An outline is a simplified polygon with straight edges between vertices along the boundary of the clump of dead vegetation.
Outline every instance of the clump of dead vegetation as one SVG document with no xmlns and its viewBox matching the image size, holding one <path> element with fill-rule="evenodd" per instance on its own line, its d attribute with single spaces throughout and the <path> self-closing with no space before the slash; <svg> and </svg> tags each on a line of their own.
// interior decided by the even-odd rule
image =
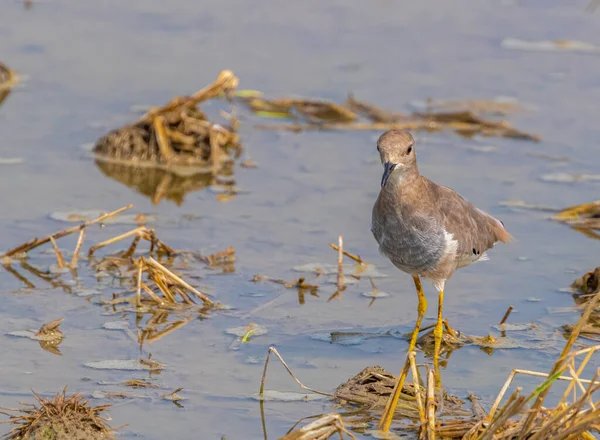
<svg viewBox="0 0 600 440">
<path fill-rule="evenodd" d="M 7 98 L 10 93 L 11 88 L 13 88 L 17 84 L 19 80 L 18 75 L 4 64 L 0 61 L 0 105 Z"/>
<path fill-rule="evenodd" d="M 38 404 L 28 404 L 22 403 L 23 407 L 14 409 L 10 408 L 2 408 L 2 414 L 7 415 L 10 419 L 0 423 L 15 425 L 5 437 L 10 440 L 19 440 L 23 439 L 38 440 L 101 440 L 114 439 L 113 430 L 108 426 L 107 421 L 101 414 L 107 410 L 111 405 L 107 404 L 96 406 L 89 405 L 89 400 L 85 400 L 81 394 L 74 394 L 67 397 L 65 388 L 62 393 L 57 394 L 54 398 L 44 398 L 34 393 L 35 398 Z"/>
<path fill-rule="evenodd" d="M 104 174 L 136 189 L 141 193 L 150 197 L 155 205 L 165 198 L 181 204 L 186 193 L 212 185 L 222 186 L 225 194 L 234 193 L 234 183 L 230 177 L 233 173 L 233 161 L 240 156 L 242 149 L 239 138 L 236 133 L 237 121 L 231 114 L 223 113 L 226 123 L 218 124 L 210 121 L 198 106 L 203 102 L 220 97 L 230 98 L 238 83 L 238 79 L 230 70 L 223 70 L 215 82 L 187 97 L 176 97 L 164 106 L 151 109 L 138 121 L 114 130 L 97 140 L 93 149 L 98 166 Z M 227 199 L 221 193 L 218 199 Z"/>
<path fill-rule="evenodd" d="M 167 167 L 200 165 L 205 166 L 210 163 L 215 168 L 222 160 L 222 156 L 233 150 L 240 151 L 239 138 L 233 131 L 233 127 L 227 128 L 209 121 L 204 113 L 198 108 L 199 104 L 210 99 L 230 94 L 238 86 L 238 78 L 230 71 L 226 70 L 221 72 L 215 82 L 188 97 L 177 97 L 162 107 L 152 109 L 138 121 L 108 133 L 97 141 L 93 151 L 104 159 L 108 158 L 124 161 L 133 161 L 139 165 L 148 164 Z"/>
<path fill-rule="evenodd" d="M 573 299 L 577 305 L 576 308 L 582 310 L 586 308 L 590 302 L 600 295 L 600 266 L 588 272 L 581 277 L 576 279 L 571 285 L 573 292 Z M 581 338 L 591 340 L 596 342 L 600 342 L 600 311 L 597 307 L 590 315 L 588 322 L 581 328 L 580 335 Z M 568 339 L 575 326 L 571 324 L 563 325 L 563 331 Z"/>
<path fill-rule="evenodd" d="M 572 328 L 567 341 L 560 355 L 548 373 L 516 369 L 512 371 L 489 410 L 485 410 L 474 396 L 470 396 L 471 408 L 466 408 L 463 401 L 440 390 L 435 384 L 435 371 L 415 363 L 416 352 L 408 353 L 406 364 L 412 375 L 412 384 L 406 383 L 399 392 L 400 400 L 393 415 L 396 424 L 393 429 L 405 435 L 416 435 L 422 439 L 433 440 L 437 438 L 470 440 L 565 439 L 594 439 L 593 433 L 600 434 L 600 403 L 599 399 L 600 381 L 600 370 L 596 371 L 591 379 L 582 378 L 583 373 L 594 353 L 600 349 L 600 345 L 575 347 L 576 341 L 600 303 L 600 294 L 592 296 L 579 320 Z M 281 361 L 288 372 L 301 387 L 310 393 L 325 395 L 341 404 L 347 412 L 342 415 L 327 415 L 301 429 L 288 433 L 285 438 L 325 439 L 347 429 L 363 433 L 375 418 L 374 411 L 379 411 L 385 407 L 384 414 L 390 406 L 390 401 L 398 384 L 398 379 L 380 367 L 368 367 L 341 385 L 332 393 L 327 393 L 307 387 L 296 377 L 275 348 L 271 347 L 265 363 L 259 395 L 265 395 L 265 381 L 270 355 L 274 354 Z M 522 394 L 522 388 L 518 387 L 507 397 L 508 391 L 517 375 L 527 375 L 544 379 L 530 394 Z M 567 382 L 566 389 L 556 404 L 548 404 L 548 394 L 558 380 Z M 584 276 L 580 285 L 597 289 L 596 270 Z M 388 432 L 389 426 L 379 426 L 379 430 Z M 420 370 L 424 368 L 426 373 L 422 376 Z"/>
<path fill-rule="evenodd" d="M 600 210 L 600 200 L 593 202 L 567 207 L 552 217 L 551 219 L 564 223 L 592 238 L 600 239 Z"/>
<path fill-rule="evenodd" d="M 409 114 L 393 112 L 359 100 L 352 95 L 341 105 L 330 101 L 313 99 L 265 99 L 260 92 L 245 91 L 237 94 L 237 99 L 257 115 L 274 118 L 294 119 L 292 123 L 285 124 L 257 125 L 261 129 L 299 132 L 309 130 L 365 130 L 384 131 L 390 129 L 398 129 L 433 132 L 445 130 L 451 130 L 462 136 L 471 137 L 477 134 L 484 136 L 509 138 L 532 141 L 539 141 L 540 137 L 517 129 L 504 120 L 485 119 L 485 115 L 496 114 L 504 115 L 519 108 L 516 104 L 512 104 L 481 100 L 449 101 L 438 101 L 428 100 L 426 111 L 416 111 Z"/>
</svg>

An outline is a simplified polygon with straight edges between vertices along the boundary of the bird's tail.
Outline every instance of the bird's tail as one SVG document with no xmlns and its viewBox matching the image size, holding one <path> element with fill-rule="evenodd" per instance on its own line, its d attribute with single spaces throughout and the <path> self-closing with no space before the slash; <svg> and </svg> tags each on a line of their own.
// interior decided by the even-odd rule
<svg viewBox="0 0 600 440">
<path fill-rule="evenodd" d="M 504 223 L 492 217 L 493 222 L 492 227 L 496 240 L 496 241 L 500 241 L 504 243 L 512 242 L 516 239 L 505 229 Z"/>
</svg>

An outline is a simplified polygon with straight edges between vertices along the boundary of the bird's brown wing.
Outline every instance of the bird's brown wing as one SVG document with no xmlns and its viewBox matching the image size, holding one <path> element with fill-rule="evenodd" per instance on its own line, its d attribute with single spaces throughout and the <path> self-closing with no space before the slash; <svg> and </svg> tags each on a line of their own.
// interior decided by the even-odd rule
<svg viewBox="0 0 600 440">
<path fill-rule="evenodd" d="M 509 241 L 511 237 L 500 221 L 479 209 L 450 188 L 438 185 L 429 181 L 428 188 L 435 202 L 435 209 L 440 217 L 447 232 L 451 233 L 458 243 L 457 250 L 457 259 L 462 260 L 466 263 L 478 260 L 489 249 L 498 241 L 505 242 Z"/>
</svg>

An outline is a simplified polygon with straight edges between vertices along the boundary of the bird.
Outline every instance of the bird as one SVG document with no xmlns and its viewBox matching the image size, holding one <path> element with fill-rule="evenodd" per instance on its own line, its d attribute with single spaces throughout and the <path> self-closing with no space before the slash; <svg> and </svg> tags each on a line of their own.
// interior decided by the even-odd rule
<svg viewBox="0 0 600 440">
<path fill-rule="evenodd" d="M 498 242 L 509 242 L 512 238 L 502 222 L 476 207 L 452 189 L 435 183 L 420 174 L 417 164 L 415 142 L 411 134 L 405 130 L 391 129 L 382 134 L 377 141 L 377 147 L 383 167 L 380 192 L 372 210 L 371 230 L 378 244 L 380 253 L 387 257 L 399 270 L 412 275 L 418 297 L 418 317 L 410 340 L 408 354 L 414 350 L 422 321 L 427 309 L 427 304 L 420 278 L 430 280 L 438 293 L 438 311 L 436 324 L 434 328 L 434 366 L 438 366 L 443 327 L 443 305 L 445 284 L 457 269 L 488 259 L 487 252 Z M 408 372 L 408 359 L 398 379 L 379 424 L 379 429 L 385 431 L 389 429 L 398 399 Z"/>
</svg>

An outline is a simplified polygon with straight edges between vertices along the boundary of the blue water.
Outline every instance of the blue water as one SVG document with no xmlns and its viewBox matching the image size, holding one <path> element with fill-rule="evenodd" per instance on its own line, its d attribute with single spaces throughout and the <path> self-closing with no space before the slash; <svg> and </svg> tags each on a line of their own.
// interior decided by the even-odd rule
<svg viewBox="0 0 600 440">
<path fill-rule="evenodd" d="M 598 242 L 547 219 L 548 213 L 507 208 L 499 203 L 510 198 L 558 208 L 597 199 L 600 182 L 548 183 L 539 176 L 558 172 L 597 173 L 597 104 L 600 99 L 600 55 L 583 53 L 518 51 L 501 48 L 503 38 L 530 40 L 568 39 L 600 44 L 599 15 L 585 12 L 586 2 L 462 1 L 447 3 L 428 1 L 321 2 L 189 1 L 70 2 L 63 0 L 35 1 L 29 10 L 16 0 L 3 3 L 0 14 L 0 59 L 26 79 L 0 107 L 0 158 L 21 157 L 24 163 L 0 166 L 0 184 L 4 192 L 0 217 L 0 241 L 3 249 L 68 226 L 47 218 L 54 211 L 113 209 L 134 202 L 137 211 L 156 215 L 158 236 L 173 247 L 215 251 L 236 246 L 236 273 L 212 276 L 199 264 L 200 282 L 221 301 L 235 307 L 235 314 L 217 314 L 205 321 L 195 320 L 147 348 L 154 358 L 170 364 L 157 380 L 169 390 L 184 386 L 184 410 L 156 397 L 118 405 L 110 411 L 113 426 L 128 424 L 122 436 L 194 438 L 263 438 L 258 403 L 247 397 L 257 391 L 263 366 L 245 361 L 250 356 L 264 357 L 268 346 L 274 343 L 306 385 L 329 391 L 367 365 L 380 365 L 396 373 L 403 361 L 407 343 L 395 338 L 369 339 L 359 345 L 328 344 L 310 337 L 331 330 L 390 329 L 408 331 L 416 316 L 416 300 L 411 280 L 379 255 L 369 229 L 371 207 L 377 195 L 381 172 L 374 144 L 379 132 L 310 132 L 298 134 L 253 129 L 254 118 L 244 115 L 240 132 L 246 155 L 260 164 L 258 169 L 236 168 L 236 184 L 245 192 L 225 203 L 218 202 L 212 190 L 190 192 L 181 206 L 165 201 L 154 207 L 148 198 L 103 175 L 82 146 L 136 117 L 132 105 L 160 105 L 174 96 L 192 93 L 214 80 L 221 69 L 231 69 L 240 79 L 240 87 L 260 90 L 272 97 L 295 95 L 343 101 L 350 91 L 359 99 L 397 111 L 411 111 L 410 103 L 427 98 L 444 99 L 511 97 L 536 109 L 508 116 L 515 127 L 542 136 L 540 143 L 491 138 L 464 139 L 452 133 L 415 134 L 421 173 L 452 188 L 503 221 L 518 241 L 492 250 L 490 261 L 461 270 L 447 285 L 445 316 L 465 334 L 488 334 L 510 304 L 515 307 L 511 323 L 537 322 L 549 338 L 560 325 L 576 321 L 577 313 L 551 314 L 552 308 L 573 306 L 571 297 L 558 290 L 597 264 Z M 123 334 L 101 329 L 104 322 L 120 318 L 102 315 L 105 309 L 33 277 L 37 289 L 23 290 L 26 285 L 0 267 L 0 333 L 35 327 L 64 316 L 62 358 L 45 352 L 33 341 L 1 336 L 0 406 L 15 406 L 17 400 L 27 400 L 31 389 L 46 395 L 63 389 L 88 393 L 101 388 L 99 380 L 119 381 L 144 375 L 84 368 L 85 361 L 137 357 L 139 347 Z M 341 234 L 347 247 L 390 277 L 374 280 L 379 289 L 392 295 L 370 304 L 361 294 L 371 289 L 367 279 L 348 287 L 341 300 L 327 301 L 336 286 L 323 283 L 318 297 L 307 295 L 302 306 L 295 291 L 273 283 L 251 283 L 256 272 L 290 280 L 298 276 L 291 267 L 309 262 L 336 263 L 336 254 L 327 246 Z M 491 401 L 512 368 L 549 370 L 557 350 L 497 350 L 491 357 L 472 346 L 454 352 L 443 375 L 445 385 L 462 398 L 472 391 Z M 268 438 L 279 438 L 301 417 L 333 410 L 327 403 L 265 403 Z M 233 351 L 225 329 L 254 321 L 270 331 Z M 295 391 L 295 383 L 273 363 L 268 388 Z M 122 225 L 90 232 L 87 245 L 128 229 Z M 31 257 L 44 268 L 52 262 L 51 255 L 35 251 Z M 565 163 L 537 157 L 530 153 L 569 157 Z M 495 146 L 491 153 L 475 152 L 472 147 Z M 432 310 L 436 300 L 431 286 L 426 286 Z M 238 317 L 268 303 L 264 308 L 245 318 Z M 82 283 L 94 288 L 94 278 L 87 276 Z M 75 236 L 60 245 L 73 249 Z"/>
</svg>

